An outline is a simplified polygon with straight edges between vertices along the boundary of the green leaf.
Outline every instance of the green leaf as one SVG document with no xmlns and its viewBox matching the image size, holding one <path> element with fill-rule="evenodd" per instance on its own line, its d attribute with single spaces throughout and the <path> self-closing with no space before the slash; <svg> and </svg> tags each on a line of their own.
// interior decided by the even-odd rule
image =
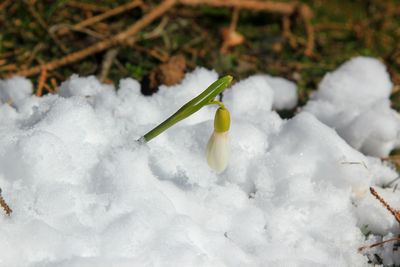
<svg viewBox="0 0 400 267">
<path fill-rule="evenodd" d="M 196 97 L 191 100 L 183 106 L 176 112 L 159 125 L 143 136 L 141 139 L 147 142 L 154 138 L 178 122 L 188 117 L 199 110 L 204 106 L 208 104 L 213 101 L 216 96 L 217 96 L 229 86 L 233 79 L 233 76 L 228 75 L 219 79 L 210 85 L 209 87 Z"/>
</svg>

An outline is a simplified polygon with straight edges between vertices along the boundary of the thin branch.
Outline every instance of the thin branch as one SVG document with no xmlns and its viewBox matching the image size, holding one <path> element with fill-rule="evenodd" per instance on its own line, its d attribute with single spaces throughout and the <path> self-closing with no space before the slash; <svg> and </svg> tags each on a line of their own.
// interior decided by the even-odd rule
<svg viewBox="0 0 400 267">
<path fill-rule="evenodd" d="M 400 179 L 400 176 L 399 176 L 395 178 L 390 181 L 382 186 L 384 188 L 389 187 L 398 180 Z"/>
<path fill-rule="evenodd" d="M 313 15 L 313 14 L 308 5 L 302 4 L 299 8 L 299 13 L 301 18 L 302 18 L 306 31 L 307 36 L 306 47 L 304 53 L 307 56 L 311 56 L 313 53 L 315 42 L 315 38 L 314 29 L 311 23 L 311 19 Z"/>
<path fill-rule="evenodd" d="M 104 12 L 108 10 L 109 8 L 105 6 L 101 6 L 93 4 L 87 3 L 80 1 L 68 0 L 70 1 L 66 1 L 66 4 L 72 7 L 80 9 L 87 11 L 100 12 Z"/>
<path fill-rule="evenodd" d="M 236 31 L 237 24 L 239 19 L 240 8 L 238 7 L 234 7 L 233 10 L 230 24 L 229 29 L 225 27 L 221 29 L 221 33 L 223 40 L 222 47 L 221 45 L 220 52 L 222 53 L 226 53 L 230 47 L 233 47 L 241 44 L 244 42 L 244 38 L 241 34 Z"/>
<path fill-rule="evenodd" d="M 111 49 L 110 49 L 105 53 L 101 68 L 101 71 L 98 77 L 101 82 L 105 82 L 107 79 L 109 72 L 114 61 L 118 53 L 118 48 L 113 48 Z"/>
<path fill-rule="evenodd" d="M 42 50 L 46 48 L 46 45 L 43 43 L 41 42 L 36 45 L 35 46 L 30 52 L 30 54 L 28 58 L 25 62 L 23 68 L 29 68 L 29 67 L 36 58 L 38 53 Z"/>
<path fill-rule="evenodd" d="M 40 97 L 41 96 L 42 96 L 43 91 L 43 87 L 44 87 L 47 76 L 47 71 L 45 67 L 43 67 L 40 74 L 38 81 L 38 86 L 36 92 L 36 96 Z"/>
<path fill-rule="evenodd" d="M 240 8 L 236 7 L 235 7 L 232 13 L 231 24 L 230 22 L 229 30 L 231 31 L 235 31 L 237 27 L 238 19 L 239 21 Z"/>
<path fill-rule="evenodd" d="M 8 72 L 15 71 L 19 68 L 15 65 L 17 64 L 12 63 L 12 64 L 5 65 L 0 67 L 0 71 L 3 72 Z"/>
<path fill-rule="evenodd" d="M 91 17 L 76 24 L 71 27 L 75 30 L 79 30 L 106 19 L 113 16 L 123 13 L 130 10 L 143 4 L 141 0 L 135 0 L 125 4 L 112 9 L 108 10 L 101 14 Z M 67 28 L 61 28 L 58 33 L 60 35 L 64 35 L 69 32 Z"/>
<path fill-rule="evenodd" d="M 65 30 L 79 32 L 84 33 L 95 38 L 100 39 L 104 39 L 105 37 L 105 35 L 97 32 L 96 31 L 85 28 L 76 28 L 72 25 L 66 24 L 64 24 L 60 23 L 62 24 L 57 24 L 50 27 L 49 30 L 50 32 L 54 33 L 58 31 L 60 31 L 61 32 Z"/>
<path fill-rule="evenodd" d="M 291 24 L 290 17 L 288 16 L 283 16 L 282 21 L 282 25 L 283 37 L 288 40 L 290 46 L 294 49 L 297 47 L 297 42 L 296 38 L 291 31 Z"/>
<path fill-rule="evenodd" d="M 52 86 L 53 91 L 56 92 L 59 90 L 58 87 L 57 82 L 55 78 L 51 78 L 50 81 L 50 82 Z"/>
<path fill-rule="evenodd" d="M 55 93 L 54 89 L 47 84 L 46 83 L 42 86 L 44 86 L 44 89 L 48 90 L 46 91 L 50 93 Z"/>
<path fill-rule="evenodd" d="M 265 11 L 273 13 L 278 13 L 286 15 L 290 15 L 296 12 L 297 4 L 281 2 L 266 1 L 254 0 L 180 0 L 179 3 L 186 5 L 191 5 L 195 6 L 200 5 L 207 5 L 217 7 L 235 7 L 243 9 L 248 9 L 258 11 Z"/>
<path fill-rule="evenodd" d="M 365 246 L 358 248 L 358 251 L 361 252 L 365 249 L 368 249 L 383 245 L 384 244 L 390 242 L 396 241 L 400 241 L 400 238 L 396 237 L 398 238 L 394 238 L 379 242 L 366 246 Z"/>
<path fill-rule="evenodd" d="M 160 20 L 162 21 L 150 32 L 146 33 L 143 34 L 142 39 L 147 39 L 145 40 L 157 38 L 161 36 L 163 33 L 169 21 L 169 19 L 168 17 L 164 17 Z"/>
<path fill-rule="evenodd" d="M 396 220 L 400 223 L 400 212 L 391 207 L 377 192 L 376 190 L 371 187 L 370 186 L 370 191 L 371 193 L 377 200 L 381 202 L 384 207 L 394 216 Z"/>
<path fill-rule="evenodd" d="M 0 189 L 0 205 L 4 210 L 6 214 L 6 215 L 10 216 L 10 215 L 12 212 L 12 210 L 6 202 L 3 197 L 1 193 L 2 193 L 1 187 Z"/>
</svg>

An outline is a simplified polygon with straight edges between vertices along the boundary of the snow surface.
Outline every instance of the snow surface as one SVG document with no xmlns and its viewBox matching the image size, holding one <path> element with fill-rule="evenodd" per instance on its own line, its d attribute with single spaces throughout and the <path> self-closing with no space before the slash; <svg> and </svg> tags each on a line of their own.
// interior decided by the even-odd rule
<svg viewBox="0 0 400 267">
<path fill-rule="evenodd" d="M 313 101 L 309 101 L 305 109 L 313 114 L 324 123 L 336 129 L 340 136 L 342 136 L 350 145 L 366 154 L 379 157 L 387 156 L 391 150 L 400 146 L 400 117 L 395 111 L 390 108 L 390 103 L 389 98 L 392 87 L 392 83 L 384 65 L 376 59 L 364 57 L 357 57 L 347 62 L 341 66 L 335 71 L 327 74 L 319 85 L 319 89 L 314 96 Z"/>
<path fill-rule="evenodd" d="M 373 157 L 366 156 L 349 145 L 373 155 L 387 154 L 398 142 L 397 114 L 377 102 L 388 103 L 390 81 L 384 67 L 374 59 L 358 58 L 347 63 L 323 80 L 314 100 L 291 120 L 283 120 L 272 108 L 293 108 L 297 101 L 295 84 L 280 78 L 260 74 L 238 82 L 224 93 L 224 102 L 231 112 L 231 161 L 226 171 L 219 175 L 208 168 L 204 154 L 207 141 L 212 132 L 215 107 L 207 106 L 191 117 L 181 122 L 147 144 L 139 144 L 136 140 L 217 79 L 217 72 L 199 68 L 187 75 L 181 84 L 171 87 L 162 86 L 152 98 L 141 95 L 139 82 L 131 79 L 121 79 L 118 90 L 100 83 L 93 77 L 79 77 L 75 75 L 62 84 L 59 95 L 33 96 L 31 82 L 19 77 L 0 82 L 0 183 L 2 194 L 14 211 L 10 217 L 0 214 L 0 266 L 302 266 L 367 266 L 368 258 L 357 252 L 357 247 L 396 235 L 399 231 L 397 221 L 367 192 L 372 184 L 395 208 L 400 206 L 399 191 L 393 192 L 394 183 L 389 183 L 398 176 L 392 167 Z M 373 252 L 382 256 L 387 263 L 400 261 L 389 243 L 384 249 L 378 248 Z M 370 124 L 359 123 L 353 128 L 349 122 L 358 119 L 368 113 Z M 369 133 L 358 146 L 354 134 L 361 130 Z M 362 232 L 371 232 L 367 242 Z M 330 126 L 334 127 L 347 141 L 343 139 Z"/>
</svg>

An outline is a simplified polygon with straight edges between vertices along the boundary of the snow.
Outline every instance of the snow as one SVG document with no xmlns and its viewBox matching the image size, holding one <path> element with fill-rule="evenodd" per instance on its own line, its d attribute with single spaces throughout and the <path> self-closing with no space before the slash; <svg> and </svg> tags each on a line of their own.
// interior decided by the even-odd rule
<svg viewBox="0 0 400 267">
<path fill-rule="evenodd" d="M 324 78 L 315 96 L 300 113 L 290 120 L 281 119 L 273 109 L 293 109 L 297 102 L 296 85 L 282 78 L 259 74 L 238 82 L 225 91 L 223 99 L 231 114 L 231 158 L 228 168 L 219 175 L 206 166 L 205 147 L 213 129 L 214 106 L 207 106 L 191 117 L 177 124 L 147 144 L 136 142 L 139 138 L 218 78 L 217 72 L 199 68 L 188 74 L 180 84 L 172 87 L 162 86 L 157 94 L 151 97 L 141 96 L 139 83 L 129 78 L 120 81 L 117 89 L 100 83 L 93 77 L 73 76 L 63 83 L 58 95 L 32 96 L 32 85 L 27 79 L 19 77 L 0 81 L 0 185 L 3 197 L 14 210 L 10 217 L 0 214 L 0 266 L 300 266 L 367 266 L 368 257 L 357 252 L 358 247 L 395 236 L 400 230 L 393 216 L 368 193 L 372 185 L 395 207 L 400 207 L 399 191 L 394 191 L 396 172 L 391 166 L 372 156 L 385 155 L 398 144 L 398 115 L 388 107 L 391 83 L 383 65 L 372 58 L 355 58 Z M 383 257 L 386 263 L 400 263 L 399 253 L 393 252 L 393 242 L 365 253 L 369 257 L 375 253 Z M 363 131 L 365 135 L 359 145 L 354 138 L 357 131 Z"/>
<path fill-rule="evenodd" d="M 297 88 L 295 83 L 283 78 L 270 76 L 268 75 L 263 75 L 272 89 L 274 93 L 273 104 L 273 108 L 279 110 L 292 109 L 296 107 L 298 99 Z"/>
<path fill-rule="evenodd" d="M 0 80 L 0 99 L 2 103 L 12 101 L 16 103 L 17 103 L 31 95 L 33 91 L 33 87 L 30 81 L 24 78 L 20 77 L 16 77 L 6 80 Z M 18 88 L 18 90 L 15 89 Z"/>
<path fill-rule="evenodd" d="M 390 103 L 389 98 L 392 87 L 392 83 L 384 65 L 376 59 L 364 57 L 357 57 L 347 62 L 331 73 L 326 74 L 319 86 L 318 90 L 313 97 L 313 101 L 309 101 L 305 109 L 313 114 L 324 123 L 335 129 L 350 145 L 368 155 L 380 157 L 387 156 L 392 149 L 400 147 L 400 117 L 395 111 L 390 108 Z"/>
</svg>

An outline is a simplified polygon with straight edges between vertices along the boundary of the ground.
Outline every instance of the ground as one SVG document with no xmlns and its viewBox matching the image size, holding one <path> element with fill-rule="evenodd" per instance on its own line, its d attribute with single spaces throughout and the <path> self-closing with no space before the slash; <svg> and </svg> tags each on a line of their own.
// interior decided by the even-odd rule
<svg viewBox="0 0 400 267">
<path fill-rule="evenodd" d="M 313 12 L 312 24 L 315 30 L 315 48 L 311 56 L 304 56 L 304 48 L 306 37 L 303 23 L 296 14 L 290 17 L 293 38 L 286 38 L 282 27 L 283 16 L 279 14 L 241 10 L 237 24 L 237 31 L 243 35 L 245 40 L 243 44 L 234 47 L 223 53 L 219 52 L 222 42 L 220 31 L 222 27 L 229 26 L 232 15 L 232 9 L 203 6 L 199 7 L 178 6 L 163 15 L 161 19 L 144 28 L 135 37 L 136 42 L 119 47 L 114 63 L 104 81 L 115 82 L 122 77 L 133 77 L 142 81 L 147 87 L 149 76 L 170 56 L 180 54 L 185 57 L 187 71 L 201 65 L 216 70 L 221 74 L 230 74 L 239 79 L 255 73 L 267 73 L 285 77 L 296 82 L 299 87 L 300 105 L 304 104 L 324 74 L 355 55 L 373 56 L 382 59 L 389 69 L 395 84 L 400 84 L 400 61 L 400 20 L 396 19 L 400 14 L 399 1 L 364 1 L 308 0 L 302 2 L 308 5 Z M 0 21 L 3 30 L 0 34 L 0 76 L 5 77 L 20 70 L 45 63 L 86 47 L 101 39 L 107 39 L 126 28 L 155 6 L 158 1 L 147 1 L 145 6 L 132 9 L 121 14 L 91 25 L 81 31 L 67 31 L 63 35 L 55 30 L 62 25 L 73 25 L 115 7 L 125 4 L 130 1 L 103 1 L 100 5 L 98 1 L 5 1 L 1 4 Z M 100 75 L 106 52 L 101 52 L 51 72 L 49 78 L 54 78 L 58 84 L 74 73 L 82 75 Z M 394 93 L 392 102 L 396 108 L 400 109 L 400 98 Z M 32 79 L 37 80 L 38 75 L 34 75 Z M 88 5 L 76 5 L 78 2 Z"/>
</svg>

